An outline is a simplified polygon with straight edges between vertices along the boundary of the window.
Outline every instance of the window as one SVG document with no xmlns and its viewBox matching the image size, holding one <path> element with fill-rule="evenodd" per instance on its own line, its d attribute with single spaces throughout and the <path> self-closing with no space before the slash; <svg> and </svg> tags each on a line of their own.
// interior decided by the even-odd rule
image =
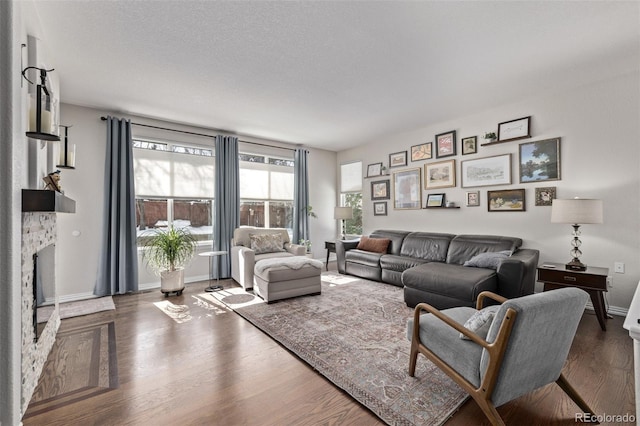
<svg viewBox="0 0 640 426">
<path fill-rule="evenodd" d="M 362 161 L 340 165 L 340 178 L 341 206 L 349 207 L 353 207 L 353 219 L 345 221 L 346 233 L 349 235 L 362 235 Z"/>
</svg>

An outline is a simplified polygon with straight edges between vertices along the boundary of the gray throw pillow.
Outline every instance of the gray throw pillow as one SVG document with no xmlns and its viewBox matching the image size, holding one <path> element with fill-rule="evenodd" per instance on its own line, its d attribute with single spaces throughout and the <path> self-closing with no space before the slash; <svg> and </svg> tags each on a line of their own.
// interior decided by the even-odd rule
<svg viewBox="0 0 640 426">
<path fill-rule="evenodd" d="M 479 335 L 483 339 L 485 340 L 496 313 L 500 307 L 500 305 L 492 305 L 476 312 L 467 320 L 463 326 L 467 329 Z M 460 332 L 460 339 L 470 340 L 467 336 Z"/>
<path fill-rule="evenodd" d="M 464 263 L 463 266 L 497 269 L 502 260 L 507 258 L 511 256 L 512 252 L 508 250 L 504 250 L 506 251 L 480 253 Z"/>
<path fill-rule="evenodd" d="M 285 252 L 283 238 L 281 234 L 250 234 L 251 249 L 255 251 L 255 254 L 260 254 L 278 252 Z"/>
</svg>

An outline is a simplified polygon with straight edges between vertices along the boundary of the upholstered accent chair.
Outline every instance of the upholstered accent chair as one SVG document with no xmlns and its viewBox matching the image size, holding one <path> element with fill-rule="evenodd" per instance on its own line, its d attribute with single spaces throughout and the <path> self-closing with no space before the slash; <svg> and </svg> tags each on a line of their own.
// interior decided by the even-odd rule
<svg viewBox="0 0 640 426">
<path fill-rule="evenodd" d="M 459 307 L 440 311 L 427 304 L 422 303 L 416 306 L 413 319 L 408 320 L 407 336 L 411 341 L 409 375 L 414 377 L 418 353 L 423 354 L 461 386 L 478 404 L 493 425 L 505 425 L 496 408 L 531 391 L 555 381 L 584 412 L 595 416 L 592 410 L 569 383 L 561 372 L 567 357 L 588 297 L 587 292 L 574 288 L 564 288 L 508 300 L 491 292 L 482 292 L 478 298 L 477 308 Z M 490 307 L 480 313 L 486 299 L 492 299 L 502 305 Z M 482 324 L 476 323 L 478 318 L 490 321 L 483 330 Z M 478 329 L 477 334 L 468 328 Z M 494 312 L 486 314 L 492 307 Z"/>
</svg>

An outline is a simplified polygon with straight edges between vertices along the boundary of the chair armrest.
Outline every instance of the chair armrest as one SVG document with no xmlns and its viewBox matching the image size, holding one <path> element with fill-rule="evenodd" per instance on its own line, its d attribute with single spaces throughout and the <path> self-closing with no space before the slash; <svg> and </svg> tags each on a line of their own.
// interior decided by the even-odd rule
<svg viewBox="0 0 640 426">
<path fill-rule="evenodd" d="M 483 291 L 478 295 L 476 305 L 476 309 L 479 310 L 483 309 L 485 306 L 484 299 L 486 298 L 491 299 L 501 304 L 508 300 L 508 299 L 504 297 L 489 291 Z"/>
<path fill-rule="evenodd" d="M 304 256 L 306 253 L 306 247 L 302 245 L 295 244 L 289 243 L 285 243 L 284 247 L 287 252 L 291 253 L 296 256 Z"/>
<path fill-rule="evenodd" d="M 475 343 L 485 348 L 491 347 L 491 345 L 475 333 L 467 329 L 453 319 L 427 303 L 419 303 L 414 310 L 414 325 L 412 338 L 419 342 L 419 331 L 420 327 L 419 324 L 421 313 L 424 310 L 431 314 L 459 332 L 463 334 Z M 486 294 L 490 292 L 482 292 Z"/>
<path fill-rule="evenodd" d="M 255 251 L 243 246 L 233 246 L 231 249 L 231 260 L 232 278 L 241 285 L 245 290 L 253 287 L 253 281 L 255 261 Z"/>
<path fill-rule="evenodd" d="M 356 248 L 360 240 L 351 240 L 347 241 L 343 240 L 337 240 L 335 243 L 337 262 L 338 272 L 342 274 L 346 274 L 346 259 L 345 257 L 346 251 L 351 250 Z"/>
</svg>

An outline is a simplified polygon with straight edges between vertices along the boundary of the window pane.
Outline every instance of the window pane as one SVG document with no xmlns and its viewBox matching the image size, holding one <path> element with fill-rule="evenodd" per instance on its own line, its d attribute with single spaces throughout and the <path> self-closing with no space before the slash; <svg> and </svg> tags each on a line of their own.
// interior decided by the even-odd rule
<svg viewBox="0 0 640 426">
<path fill-rule="evenodd" d="M 138 245 L 142 245 L 144 241 L 144 236 L 150 233 L 151 229 L 166 227 L 168 226 L 167 207 L 168 201 L 165 199 L 146 199 L 136 198 L 136 221 L 137 239 Z"/>
<path fill-rule="evenodd" d="M 353 219 L 347 220 L 345 221 L 346 233 L 349 235 L 362 235 L 362 192 L 358 193 L 351 193 L 343 194 L 343 206 L 349 206 L 353 208 Z"/>
<path fill-rule="evenodd" d="M 340 175 L 341 183 L 341 193 L 352 192 L 362 192 L 362 161 L 355 162 L 341 165 L 341 171 Z"/>
<path fill-rule="evenodd" d="M 293 226 L 293 202 L 269 202 L 269 228 L 284 228 L 292 230 Z"/>
<path fill-rule="evenodd" d="M 241 168 L 239 172 L 240 186 L 240 197 L 247 199 L 269 199 L 269 172 L 266 170 L 261 170 Z"/>
<path fill-rule="evenodd" d="M 212 200 L 174 200 L 173 205 L 173 226 L 177 228 L 186 228 L 200 241 L 213 240 L 212 212 L 213 208 Z"/>
<path fill-rule="evenodd" d="M 265 163 L 265 157 L 263 156 L 248 154 L 239 154 L 239 160 L 242 161 L 260 163 Z"/>
<path fill-rule="evenodd" d="M 271 180 L 270 185 L 271 192 L 270 195 L 270 199 L 279 200 L 293 200 L 294 196 L 294 177 L 293 173 L 270 172 L 270 176 Z"/>
<path fill-rule="evenodd" d="M 265 227 L 265 203 L 263 202 L 249 201 L 241 200 L 240 207 L 240 225 L 244 226 Z"/>
</svg>

